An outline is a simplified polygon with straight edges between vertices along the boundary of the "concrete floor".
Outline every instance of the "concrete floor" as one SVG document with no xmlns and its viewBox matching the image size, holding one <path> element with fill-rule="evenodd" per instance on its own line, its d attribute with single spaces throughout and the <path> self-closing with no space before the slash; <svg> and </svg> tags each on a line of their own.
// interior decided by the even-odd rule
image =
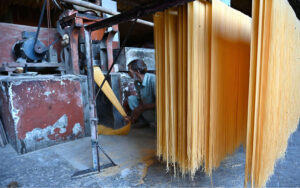
<svg viewBox="0 0 300 188">
<path fill-rule="evenodd" d="M 99 174 L 75 179 L 71 179 L 72 174 L 77 171 L 86 169 L 92 167 L 92 162 L 90 142 L 90 138 L 85 138 L 73 141 L 43 149 L 23 155 L 17 155 L 10 145 L 0 149 L 0 187 L 4 187 L 13 181 L 17 181 L 20 186 L 29 187 L 111 187 L 142 186 L 168 187 L 173 186 L 177 187 L 198 186 L 230 186 L 243 187 L 245 155 L 244 151 L 242 147 L 237 150 L 235 154 L 226 158 L 218 169 L 214 171 L 212 177 L 208 177 L 204 173 L 199 171 L 193 181 L 188 177 L 175 176 L 172 168 L 168 173 L 166 170 L 166 165 L 157 161 L 154 156 L 155 154 L 155 133 L 153 129 L 135 129 L 127 136 L 102 136 L 98 139 L 105 150 L 118 165 L 118 167 L 110 168 Z M 267 187 L 293 187 L 300 186 L 300 129 L 298 126 L 298 130 L 290 137 L 287 152 L 285 158 L 281 159 L 277 162 L 274 174 L 267 183 Z M 101 154 L 101 160 L 104 164 L 108 162 Z"/>
</svg>

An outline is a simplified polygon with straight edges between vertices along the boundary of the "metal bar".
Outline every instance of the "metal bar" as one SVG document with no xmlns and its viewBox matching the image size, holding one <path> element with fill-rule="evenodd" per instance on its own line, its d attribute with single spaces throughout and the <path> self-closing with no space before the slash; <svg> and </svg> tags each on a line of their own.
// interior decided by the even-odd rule
<svg viewBox="0 0 300 188">
<path fill-rule="evenodd" d="M 78 0 L 61 0 L 64 2 L 70 3 L 76 5 L 91 9 L 102 12 L 107 14 L 114 15 L 118 15 L 121 13 L 119 12 L 112 11 L 101 6 L 95 5 L 97 4 L 90 3 L 86 1 Z M 151 22 L 147 21 L 139 19 L 138 18 L 137 23 L 138 23 L 153 27 L 155 25 Z"/>
<path fill-rule="evenodd" d="M 93 70 L 92 53 L 91 32 L 85 29 L 84 31 L 85 39 L 85 45 L 86 53 L 85 51 L 86 56 L 87 74 L 88 87 L 89 105 L 89 113 L 91 132 L 92 153 L 93 157 L 93 167 L 100 172 L 100 163 L 99 154 L 98 141 L 97 120 L 97 115 L 94 100 L 95 102 L 95 96 L 94 87 L 95 85 L 93 81 L 94 76 L 93 75 Z"/>
<path fill-rule="evenodd" d="M 24 66 L 31 67 L 63 67 L 65 66 L 61 63 L 30 63 L 32 62 L 24 63 L 18 63 L 12 62 L 10 63 L 2 63 L 7 67 L 11 68 L 20 67 L 26 67 Z"/>
<path fill-rule="evenodd" d="M 94 170 L 96 169 L 90 168 L 92 169 L 88 169 L 81 171 L 75 172 L 71 177 L 72 179 L 76 179 L 80 178 L 85 177 L 96 174 L 99 172 Z M 107 163 L 109 164 L 105 164 L 100 167 L 101 169 L 101 170 L 115 166 L 117 166 L 111 163 Z"/>
<path fill-rule="evenodd" d="M 112 29 L 113 30 L 109 32 L 107 38 L 106 42 L 107 52 L 107 58 L 108 64 L 107 64 L 109 68 L 112 65 L 114 60 L 112 59 L 114 59 L 113 56 L 113 39 L 117 31 L 118 30 Z M 113 26 L 112 28 L 114 28 Z"/>
<path fill-rule="evenodd" d="M 71 61 L 70 62 L 71 70 L 71 74 L 80 74 L 79 60 L 78 41 L 79 34 L 77 29 L 73 29 L 69 34 L 69 38 L 70 52 Z"/>
<path fill-rule="evenodd" d="M 193 0 L 164 0 L 162 1 L 156 1 L 150 4 L 139 6 L 133 9 L 123 13 L 114 16 L 95 23 L 86 26 L 86 29 L 93 31 L 106 27 L 107 27 L 131 20 L 138 17 L 152 14 L 159 11 L 162 11 L 168 8 L 184 4 L 188 2 L 195 1 Z"/>
<path fill-rule="evenodd" d="M 114 164 L 114 162 L 105 151 L 99 144 L 98 146 L 99 148 L 103 153 L 110 161 L 113 166 L 117 166 L 115 162 Z"/>
</svg>

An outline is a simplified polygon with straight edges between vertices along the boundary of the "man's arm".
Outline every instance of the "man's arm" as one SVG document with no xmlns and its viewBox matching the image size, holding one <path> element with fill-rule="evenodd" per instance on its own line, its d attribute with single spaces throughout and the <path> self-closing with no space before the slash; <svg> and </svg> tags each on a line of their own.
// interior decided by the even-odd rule
<svg viewBox="0 0 300 188">
<path fill-rule="evenodd" d="M 151 76 L 150 79 L 151 94 L 153 98 L 154 102 L 154 103 L 145 104 L 141 103 L 139 106 L 134 109 L 131 116 L 131 120 L 132 122 L 136 121 L 143 112 L 148 110 L 152 110 L 154 109 L 155 111 L 156 105 L 155 101 L 156 99 L 156 76 L 154 75 L 155 76 Z"/>
<path fill-rule="evenodd" d="M 141 105 L 141 108 L 143 111 L 155 109 L 156 105 L 155 103 L 150 103 L 152 104 L 145 104 Z"/>
</svg>

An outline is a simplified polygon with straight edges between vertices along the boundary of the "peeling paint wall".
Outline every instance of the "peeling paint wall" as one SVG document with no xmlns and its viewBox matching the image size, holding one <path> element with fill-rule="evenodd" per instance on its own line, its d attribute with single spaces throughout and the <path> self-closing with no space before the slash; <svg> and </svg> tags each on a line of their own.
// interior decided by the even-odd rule
<svg viewBox="0 0 300 188">
<path fill-rule="evenodd" d="M 1 112 L 1 119 L 5 130 L 7 135 L 10 135 L 7 137 L 10 144 L 16 149 L 17 142 L 16 139 L 16 135 L 15 131 L 14 126 L 4 126 L 7 125 L 12 125 L 13 123 L 13 119 L 9 110 L 10 109 L 9 104 L 9 99 L 8 94 L 7 96 L 8 90 L 7 83 L 3 82 L 1 82 L 1 77 L 0 80 L 0 94 Z"/>
<path fill-rule="evenodd" d="M 84 96 L 86 93 L 86 76 L 74 75 L 55 76 L 51 75 L 45 75 L 41 76 L 27 76 L 7 77 L 0 79 L 1 93 L 3 99 L 8 98 L 8 105 L 3 107 L 9 109 L 2 109 L 7 111 L 13 121 L 5 120 L 4 126 L 9 129 L 14 131 L 8 135 L 13 140 L 15 136 L 16 143 L 11 143 L 19 153 L 24 153 L 59 143 L 68 140 L 79 138 L 85 136 L 85 125 L 88 114 L 86 110 L 87 103 Z M 7 117 L 1 115 L 4 119 Z"/>
</svg>

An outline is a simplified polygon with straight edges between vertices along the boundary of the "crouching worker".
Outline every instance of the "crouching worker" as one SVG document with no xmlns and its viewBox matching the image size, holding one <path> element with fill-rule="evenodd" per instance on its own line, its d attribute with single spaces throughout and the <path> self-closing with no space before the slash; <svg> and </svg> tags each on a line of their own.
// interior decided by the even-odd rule
<svg viewBox="0 0 300 188">
<path fill-rule="evenodd" d="M 156 129 L 156 78 L 155 74 L 147 73 L 147 67 L 145 63 L 141 60 L 132 60 L 128 65 L 128 73 L 130 77 L 134 79 L 135 87 L 138 95 L 136 96 L 132 95 L 128 97 L 128 102 L 129 106 L 132 111 L 131 116 L 127 117 L 130 121 L 134 123 L 132 127 L 139 128 L 149 126 Z"/>
</svg>

